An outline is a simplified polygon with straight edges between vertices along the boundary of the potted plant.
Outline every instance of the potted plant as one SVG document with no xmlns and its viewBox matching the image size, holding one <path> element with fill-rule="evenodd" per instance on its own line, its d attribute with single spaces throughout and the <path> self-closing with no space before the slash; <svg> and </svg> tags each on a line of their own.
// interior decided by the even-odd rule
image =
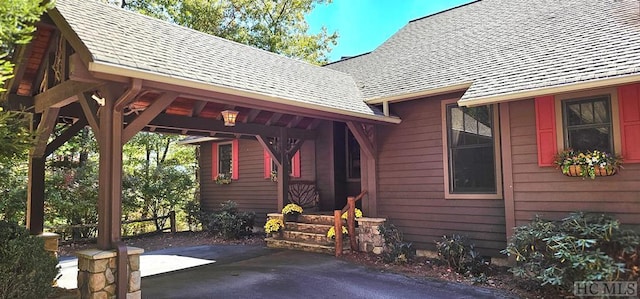
<svg viewBox="0 0 640 299">
<path fill-rule="evenodd" d="M 614 175 L 622 166 L 623 159 L 620 156 L 596 150 L 583 152 L 570 149 L 568 149 L 561 152 L 556 155 L 555 162 L 564 174 L 568 176 L 572 176 L 595 179 L 596 176 L 607 176 Z"/>
<path fill-rule="evenodd" d="M 282 209 L 282 213 L 286 221 L 296 221 L 298 216 L 298 215 L 303 213 L 303 208 L 297 204 L 291 203 L 289 204 L 288 204 Z"/>
<path fill-rule="evenodd" d="M 333 226 L 328 230 L 327 235 L 327 237 L 331 239 L 335 239 L 335 226 Z M 343 236 L 348 235 L 348 231 L 346 227 L 342 226 L 342 232 Z"/>
<path fill-rule="evenodd" d="M 361 210 L 357 208 L 355 208 L 355 218 L 359 218 L 363 217 L 363 214 Z M 341 215 L 341 219 L 348 219 L 348 210 Z"/>
<path fill-rule="evenodd" d="M 284 226 L 284 222 L 279 218 L 272 218 L 268 220 L 264 226 L 264 229 L 266 234 L 270 234 L 272 238 L 276 238 L 280 236 L 280 232 Z"/>
<path fill-rule="evenodd" d="M 230 184 L 232 181 L 230 174 L 226 174 L 222 173 L 216 176 L 214 180 L 215 180 L 216 184 Z"/>
</svg>

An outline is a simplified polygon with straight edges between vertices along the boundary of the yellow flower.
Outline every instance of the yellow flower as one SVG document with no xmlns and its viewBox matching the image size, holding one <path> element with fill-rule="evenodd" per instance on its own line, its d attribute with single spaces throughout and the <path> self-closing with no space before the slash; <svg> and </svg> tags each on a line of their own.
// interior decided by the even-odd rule
<svg viewBox="0 0 640 299">
<path fill-rule="evenodd" d="M 335 226 L 332 226 L 327 233 L 327 237 L 332 239 L 335 238 Z M 347 228 L 343 226 L 342 228 L 342 232 L 344 236 L 345 235 L 349 233 L 348 232 Z"/>
<path fill-rule="evenodd" d="M 272 218 L 267 221 L 264 227 L 265 231 L 265 233 L 269 233 L 276 232 L 280 231 L 283 226 L 284 228 L 284 224 L 283 221 L 279 218 Z"/>
<path fill-rule="evenodd" d="M 361 210 L 357 208 L 355 208 L 355 218 L 359 218 L 363 217 L 363 214 Z M 344 212 L 341 216 L 342 219 L 347 219 L 348 217 L 348 211 L 346 212 Z"/>
<path fill-rule="evenodd" d="M 296 204 L 290 203 L 292 204 L 287 204 L 282 210 L 282 214 L 304 213 L 303 212 L 303 208 L 300 206 Z"/>
</svg>

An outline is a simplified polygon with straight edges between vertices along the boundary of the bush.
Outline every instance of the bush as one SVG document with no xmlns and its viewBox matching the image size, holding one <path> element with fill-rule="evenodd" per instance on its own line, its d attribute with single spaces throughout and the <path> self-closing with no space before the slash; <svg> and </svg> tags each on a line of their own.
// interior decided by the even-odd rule
<svg viewBox="0 0 640 299">
<path fill-rule="evenodd" d="M 4 221 L 0 221 L 0 298 L 44 298 L 53 290 L 52 284 L 58 272 L 57 263 L 57 259 L 50 253 L 44 250 L 44 241 L 40 238 L 30 235 L 26 229 L 14 223 Z"/>
<path fill-rule="evenodd" d="M 488 264 L 482 257 L 479 252 L 475 250 L 475 245 L 469 243 L 466 237 L 454 234 L 451 237 L 443 236 L 441 240 L 436 242 L 437 253 L 440 259 L 447 263 L 449 267 L 462 274 L 470 274 L 474 276 L 480 276 L 485 275 L 488 268 Z"/>
<path fill-rule="evenodd" d="M 202 213 L 201 208 L 199 201 L 195 200 L 189 200 L 185 202 L 183 209 L 186 215 L 185 214 L 186 221 L 188 225 L 190 231 L 194 231 L 198 226 L 200 222 L 201 214 Z"/>
<path fill-rule="evenodd" d="M 415 255 L 415 251 L 411 243 L 404 242 L 403 233 L 399 231 L 395 225 L 387 223 L 378 227 L 381 234 L 384 237 L 385 247 L 384 251 L 382 255 L 384 261 L 388 263 L 405 263 L 412 259 Z"/>
<path fill-rule="evenodd" d="M 203 213 L 201 220 L 202 224 L 207 230 L 224 238 L 225 239 L 238 239 L 244 236 L 251 234 L 255 220 L 255 212 L 239 212 L 236 203 L 232 201 L 228 201 L 221 204 L 221 209 L 218 211 L 210 213 Z"/>
<path fill-rule="evenodd" d="M 618 221 L 610 216 L 599 214 L 571 213 L 573 214 L 559 222 L 548 221 L 537 217 L 530 224 L 516 228 L 513 236 L 503 253 L 515 257 L 518 265 L 510 270 L 517 276 L 534 279 L 544 285 L 552 285 L 561 287 L 568 291 L 572 289 L 574 281 L 600 281 L 633 280 L 638 279 L 639 264 L 638 257 L 640 253 L 640 238 L 636 232 L 622 230 Z"/>
</svg>

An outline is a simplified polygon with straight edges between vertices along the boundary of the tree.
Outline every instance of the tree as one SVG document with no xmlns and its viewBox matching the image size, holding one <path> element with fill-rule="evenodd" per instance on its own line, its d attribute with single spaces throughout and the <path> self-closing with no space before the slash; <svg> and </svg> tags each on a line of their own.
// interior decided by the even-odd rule
<svg viewBox="0 0 640 299">
<path fill-rule="evenodd" d="M 197 30 L 241 43 L 246 44 L 272 52 L 318 64 L 326 63 L 328 59 L 327 55 L 336 44 L 338 36 L 336 32 L 329 34 L 324 26 L 318 34 L 308 34 L 308 25 L 305 20 L 305 16 L 318 4 L 328 4 L 332 0 L 274 0 L 270 1 L 260 0 L 133 0 L 120 3 L 126 8 Z"/>
<path fill-rule="evenodd" d="M 16 191 L 21 179 L 15 162 L 24 156 L 32 144 L 32 135 L 27 124 L 31 119 L 24 114 L 17 112 L 6 111 L 0 106 L 0 173 L 5 178 L 0 185 L 2 197 L 8 199 L 0 207 L 0 217 L 16 222 L 21 215 L 19 211 L 23 206 L 16 196 L 20 196 L 24 192 Z M 0 4 L 0 93 L 5 92 L 4 83 L 12 77 L 14 66 L 11 62 L 11 57 L 17 45 L 27 44 L 32 38 L 31 34 L 35 31 L 35 24 L 43 13 L 53 5 L 47 1 L 35 0 L 2 0 Z M 4 176 L 17 174 L 11 177 Z"/>
<path fill-rule="evenodd" d="M 193 148 L 184 146 L 176 146 L 175 143 L 181 136 L 139 132 L 130 142 L 125 145 L 124 152 L 123 203 L 125 207 L 131 209 L 128 214 L 138 212 L 142 218 L 166 216 L 170 211 L 175 211 L 177 207 L 183 208 L 185 201 L 193 197 L 195 190 L 195 173 L 196 161 Z M 162 228 L 165 222 L 156 220 L 155 225 L 157 230 Z"/>
</svg>

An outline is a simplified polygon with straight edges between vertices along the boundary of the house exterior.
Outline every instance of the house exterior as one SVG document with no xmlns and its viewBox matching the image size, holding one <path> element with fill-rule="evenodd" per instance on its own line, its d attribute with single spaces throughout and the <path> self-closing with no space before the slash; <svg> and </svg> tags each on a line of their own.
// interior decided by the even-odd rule
<svg viewBox="0 0 640 299">
<path fill-rule="evenodd" d="M 468 235 L 483 254 L 497 256 L 515 227 L 539 215 L 559 219 L 574 210 L 612 213 L 630 227 L 640 228 L 640 14 L 636 0 L 568 1 L 482 0 L 412 21 L 374 51 L 319 67 L 130 12 L 97 1 L 57 0 L 56 7 L 40 20 L 32 42 L 14 51 L 15 77 L 5 85 L 9 109 L 32 111 L 38 131 L 37 145 L 31 156 L 28 222 L 33 234 L 42 232 L 44 205 L 44 157 L 85 125 L 95 130 L 101 152 L 98 248 L 111 249 L 120 241 L 121 146 L 140 130 L 205 137 L 200 144 L 201 202 L 206 209 L 215 209 L 222 201 L 235 200 L 242 209 L 255 211 L 262 217 L 283 207 L 289 184 L 312 182 L 319 192 L 318 210 L 327 211 L 343 208 L 347 197 L 367 191 L 359 205 L 366 216 L 386 218 L 398 226 L 418 249 L 432 249 L 441 235 L 458 234 Z M 555 153 L 568 147 L 609 150 L 625 157 L 624 169 L 615 175 L 592 180 L 565 176 L 552 164 Z M 239 111 L 235 126 L 225 126 L 220 112 L 228 110 Z M 56 122 L 68 128 L 50 143 L 49 138 Z M 231 184 L 216 184 L 220 174 L 231 177 Z M 100 108 L 94 98 L 104 100 Z"/>
<path fill-rule="evenodd" d="M 523 225 L 538 215 L 557 220 L 574 211 L 611 213 L 630 227 L 640 228 L 640 144 L 640 13 L 634 1 L 484 1 L 476 2 L 412 21 L 374 51 L 324 66 L 353 76 L 366 103 L 402 120 L 400 124 L 376 124 L 370 128 L 375 152 L 374 172 L 361 167 L 363 154 L 352 150 L 359 147 L 342 121 L 320 120 L 315 128 L 319 136 L 300 149 L 299 179 L 315 181 L 320 193 L 320 210 L 342 209 L 347 195 L 355 195 L 364 190 L 375 192 L 376 200 L 363 203 L 365 215 L 387 218 L 404 232 L 406 239 L 422 249 L 434 249 L 434 241 L 443 235 L 458 234 L 468 235 L 484 254 L 496 256 L 505 245 L 515 226 Z M 242 139 L 238 147 L 239 178 L 230 185 L 215 185 L 210 170 L 217 167 L 214 148 L 221 143 L 207 142 L 201 144 L 201 200 L 204 207 L 213 208 L 224 200 L 236 200 L 242 208 L 263 214 L 278 211 L 277 187 L 266 174 L 270 168 L 259 142 Z M 565 176 L 553 165 L 554 155 L 567 148 L 598 149 L 622 154 L 625 168 L 615 175 L 592 180 Z M 361 179 L 364 175 L 375 176 L 373 187 Z"/>
</svg>

